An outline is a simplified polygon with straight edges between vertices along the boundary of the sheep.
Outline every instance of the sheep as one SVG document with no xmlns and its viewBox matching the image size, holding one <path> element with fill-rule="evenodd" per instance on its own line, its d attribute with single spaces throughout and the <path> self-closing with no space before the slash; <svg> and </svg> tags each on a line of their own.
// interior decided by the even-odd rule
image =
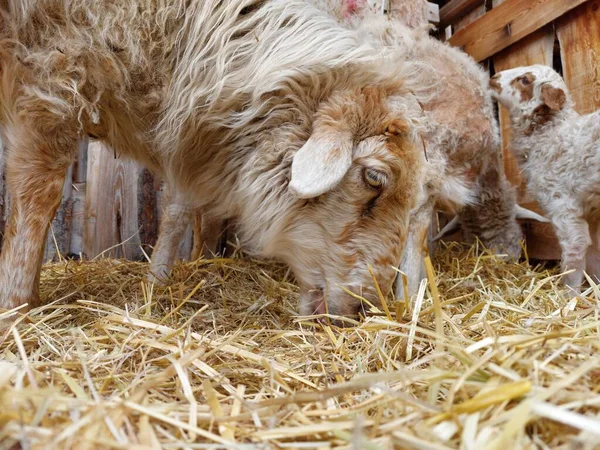
<svg viewBox="0 0 600 450">
<path fill-rule="evenodd" d="M 410 296 L 415 294 L 421 279 L 425 277 L 423 260 L 426 253 L 425 241 L 434 208 L 439 207 L 459 214 L 437 235 L 435 241 L 462 225 L 464 241 L 472 243 L 479 238 L 486 247 L 516 259 L 520 257 L 522 232 L 517 219 L 547 221 L 543 217 L 517 205 L 515 190 L 507 180 L 503 170 L 499 131 L 488 86 L 488 76 L 476 62 L 463 52 L 429 37 L 426 16 L 426 0 L 409 0 L 393 5 L 407 14 L 416 30 L 407 26 L 403 20 L 390 19 L 380 13 L 377 2 L 311 0 L 314 4 L 331 15 L 340 23 L 349 28 L 358 30 L 363 39 L 375 48 L 381 48 L 406 61 L 411 61 L 423 69 L 416 74 L 414 97 L 424 110 L 423 133 L 427 156 L 425 193 L 411 215 L 409 234 L 399 269 L 407 275 Z M 404 291 L 402 283 L 396 283 L 396 296 L 403 299 Z M 419 86 L 428 87 L 420 92 Z M 435 84 L 436 90 L 429 89 Z"/>
<path fill-rule="evenodd" d="M 582 116 L 575 111 L 567 88 L 561 76 L 551 68 L 543 65 L 532 65 L 499 72 L 491 78 L 490 83 L 494 98 L 507 109 L 510 115 L 512 134 L 511 148 L 515 155 L 530 192 L 550 219 L 559 240 L 562 252 L 561 264 L 564 271 L 574 270 L 563 277 L 565 285 L 577 291 L 581 288 L 585 271 L 597 280 L 600 275 L 600 248 L 598 238 L 600 219 L 600 111 Z"/>
<path fill-rule="evenodd" d="M 516 259 L 520 257 L 522 232 L 516 219 L 547 220 L 541 216 L 516 204 L 516 192 L 504 175 L 498 126 L 488 85 L 489 76 L 473 59 L 463 52 L 431 38 L 424 23 L 418 23 L 417 29 L 411 29 L 399 20 L 388 20 L 380 15 L 372 15 L 356 23 L 349 22 L 352 27 L 357 28 L 371 45 L 391 49 L 396 55 L 425 67 L 420 74 L 422 85 L 436 84 L 435 95 L 424 96 L 417 94 L 425 115 L 423 139 L 427 150 L 429 176 L 425 185 L 426 194 L 411 215 L 409 235 L 400 268 L 407 276 L 410 296 L 414 294 L 425 275 L 423 261 L 427 247 L 425 243 L 434 207 L 458 214 L 448 227 L 441 231 L 435 240 L 442 237 L 460 223 L 465 241 L 472 244 L 477 238 L 487 247 Z M 396 294 L 400 299 L 404 296 L 402 283 L 397 283 Z M 405 3 L 414 9 L 415 2 L 409 1 Z"/>
<path fill-rule="evenodd" d="M 153 268 L 167 262 L 174 244 L 181 238 L 180 220 L 189 220 L 191 212 L 201 207 L 217 218 L 236 217 L 241 242 L 254 253 L 288 263 L 299 283 L 302 309 L 307 313 L 328 311 L 336 315 L 356 315 L 361 305 L 355 294 L 377 303 L 377 288 L 385 295 L 391 288 L 407 231 L 409 214 L 419 193 L 423 151 L 417 135 L 421 113 L 410 95 L 413 69 L 410 64 L 384 64 L 379 52 L 306 2 L 291 0 L 124 0 L 120 2 L 76 0 L 6 0 L 0 3 L 0 131 L 4 145 L 7 182 L 12 201 L 10 221 L 0 256 L 0 309 L 39 305 L 38 287 L 45 235 L 59 201 L 66 170 L 73 159 L 79 139 L 86 135 L 105 141 L 117 155 L 141 161 L 172 188 L 160 238 L 153 255 Z"/>
<path fill-rule="evenodd" d="M 427 0 L 311 0 L 316 6 L 332 15 L 337 20 L 341 23 L 357 23 L 357 19 L 359 20 L 379 14 L 380 15 L 385 12 L 388 18 L 400 20 L 407 26 L 411 28 L 422 28 L 428 26 L 428 20 L 429 10 Z"/>
</svg>

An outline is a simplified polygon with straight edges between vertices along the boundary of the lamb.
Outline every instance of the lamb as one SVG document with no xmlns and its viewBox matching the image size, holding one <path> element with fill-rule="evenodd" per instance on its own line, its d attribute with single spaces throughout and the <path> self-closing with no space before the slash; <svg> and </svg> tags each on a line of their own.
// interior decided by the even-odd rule
<svg viewBox="0 0 600 450">
<path fill-rule="evenodd" d="M 84 134 L 103 140 L 119 155 L 143 162 L 173 188 L 163 225 L 167 224 L 155 251 L 155 267 L 169 257 L 169 250 L 180 237 L 177 222 L 199 207 L 218 217 L 236 217 L 241 241 L 253 252 L 288 263 L 300 284 L 302 303 L 312 311 L 324 312 L 324 290 L 328 295 L 328 312 L 338 315 L 354 315 L 361 306 L 354 293 L 377 303 L 377 283 L 384 295 L 390 291 L 407 232 L 409 214 L 419 193 L 423 148 L 416 135 L 421 114 L 411 95 L 411 64 L 383 65 L 377 51 L 307 3 L 294 0 L 125 0 L 121 2 L 76 0 L 9 0 L 0 2 L 0 131 L 4 143 L 7 183 L 12 199 L 11 217 L 0 257 L 0 309 L 39 305 L 38 285 L 45 235 L 59 200 L 66 171 Z"/>
<path fill-rule="evenodd" d="M 563 277 L 566 286 L 578 291 L 582 285 L 584 269 L 590 276 L 600 277 L 600 248 L 598 238 L 600 219 L 600 111 L 581 116 L 575 111 L 567 88 L 561 76 L 551 68 L 543 65 L 533 65 L 503 71 L 496 74 L 490 79 L 490 86 L 498 102 L 507 108 L 510 115 L 512 134 L 511 147 L 526 181 L 528 189 L 552 222 L 562 249 L 562 270 L 574 270 Z"/>
</svg>

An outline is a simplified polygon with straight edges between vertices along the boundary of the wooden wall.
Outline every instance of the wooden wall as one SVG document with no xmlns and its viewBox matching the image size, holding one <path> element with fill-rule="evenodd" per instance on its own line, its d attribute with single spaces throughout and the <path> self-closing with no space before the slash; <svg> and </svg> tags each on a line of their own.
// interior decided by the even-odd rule
<svg viewBox="0 0 600 450">
<path fill-rule="evenodd" d="M 600 0 L 436 0 L 430 11 L 432 22 L 441 24 L 440 37 L 453 45 L 461 47 L 492 72 L 518 66 L 539 63 L 546 64 L 562 70 L 578 110 L 583 113 L 600 108 Z M 133 162 L 119 159 L 99 142 L 81 142 L 77 160 L 70 169 L 63 192 L 63 200 L 48 235 L 45 258 L 56 258 L 57 250 L 63 255 L 81 255 L 90 259 L 99 255 L 143 259 L 156 240 L 161 213 L 162 188 L 149 172 Z M 542 259 L 557 259 L 561 254 L 550 225 L 528 225 L 526 236 L 530 256 Z M 511 151 L 506 112 L 500 109 L 505 168 L 508 177 L 519 189 L 519 202 L 534 209 L 536 205 L 527 194 Z M 8 216 L 9 200 L 6 191 L 0 150 L 0 237 Z M 179 258 L 189 258 L 192 249 L 193 235 L 191 226 L 179 250 Z M 419 0 L 369 0 L 374 3 L 386 3 L 393 13 L 399 2 L 414 2 Z"/>
<path fill-rule="evenodd" d="M 158 227 L 161 215 L 161 201 L 163 194 L 161 183 L 146 169 L 134 162 L 116 157 L 111 150 L 99 142 L 85 140 L 80 143 L 77 159 L 69 169 L 63 191 L 63 197 L 48 234 L 45 251 L 45 260 L 57 259 L 59 254 L 64 257 L 79 258 L 94 258 L 100 255 L 110 257 L 143 260 L 149 255 L 158 235 Z M 9 200 L 5 187 L 3 166 L 0 158 L 0 235 L 0 239 L 9 214 Z M 191 253 L 193 232 L 190 226 L 180 246 L 178 257 L 188 259 Z"/>
</svg>

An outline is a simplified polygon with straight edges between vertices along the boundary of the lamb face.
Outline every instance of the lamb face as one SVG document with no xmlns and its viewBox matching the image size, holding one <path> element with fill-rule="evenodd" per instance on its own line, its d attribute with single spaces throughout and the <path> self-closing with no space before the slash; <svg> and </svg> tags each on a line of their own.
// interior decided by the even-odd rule
<svg viewBox="0 0 600 450">
<path fill-rule="evenodd" d="M 496 74 L 490 79 L 490 87 L 492 91 L 492 96 L 501 104 L 507 108 L 513 117 L 533 116 L 547 114 L 552 111 L 559 111 L 567 104 L 567 90 L 563 80 L 552 68 L 542 65 L 534 65 L 532 66 L 520 67 L 503 71 Z"/>
</svg>

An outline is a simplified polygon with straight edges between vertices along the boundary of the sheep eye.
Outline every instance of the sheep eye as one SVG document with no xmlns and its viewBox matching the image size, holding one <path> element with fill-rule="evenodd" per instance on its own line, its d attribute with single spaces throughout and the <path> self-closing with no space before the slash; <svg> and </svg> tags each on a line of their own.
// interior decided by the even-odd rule
<svg viewBox="0 0 600 450">
<path fill-rule="evenodd" d="M 364 174 L 364 179 L 366 183 L 370 186 L 375 188 L 379 188 L 385 184 L 386 178 L 385 174 L 379 171 L 372 169 L 365 169 Z"/>
<path fill-rule="evenodd" d="M 519 79 L 519 80 L 522 84 L 526 86 L 530 84 L 531 82 L 528 77 L 524 76 Z"/>
</svg>

